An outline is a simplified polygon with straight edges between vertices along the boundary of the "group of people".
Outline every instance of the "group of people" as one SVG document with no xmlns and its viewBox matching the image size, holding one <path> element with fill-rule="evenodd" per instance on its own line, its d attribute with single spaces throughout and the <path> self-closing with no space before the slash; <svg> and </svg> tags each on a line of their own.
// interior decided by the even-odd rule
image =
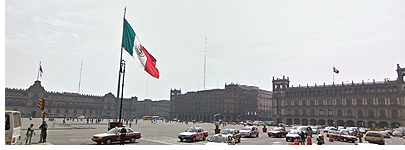
<svg viewBox="0 0 405 150">
<path fill-rule="evenodd" d="M 39 143 L 44 142 L 46 142 L 47 132 L 48 126 L 45 120 L 39 127 L 40 131 L 41 130 Z M 33 135 L 37 135 L 35 134 L 34 125 L 35 124 L 30 124 L 30 125 L 27 130 L 25 140 L 26 140 L 25 144 L 28 145 L 30 145 L 31 144 Z"/>
</svg>

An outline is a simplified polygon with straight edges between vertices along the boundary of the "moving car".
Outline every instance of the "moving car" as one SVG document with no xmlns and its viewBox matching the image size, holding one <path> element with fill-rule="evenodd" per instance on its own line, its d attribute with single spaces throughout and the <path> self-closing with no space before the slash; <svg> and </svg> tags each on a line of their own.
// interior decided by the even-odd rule
<svg viewBox="0 0 405 150">
<path fill-rule="evenodd" d="M 200 127 L 191 127 L 189 128 L 183 132 L 179 133 L 178 137 L 180 140 L 181 141 L 186 140 L 190 140 L 194 142 L 195 141 L 198 139 L 205 140 L 208 135 L 208 132 L 206 131 L 204 131 L 204 129 Z"/>
<path fill-rule="evenodd" d="M 298 130 L 290 130 L 286 136 L 286 141 L 288 142 L 292 142 L 296 139 L 300 140 L 300 134 L 299 136 L 300 131 Z"/>
<path fill-rule="evenodd" d="M 289 132 L 285 131 L 285 128 L 281 127 L 276 127 L 274 128 L 270 131 L 267 132 L 268 136 L 271 137 L 286 137 L 286 134 Z"/>
<path fill-rule="evenodd" d="M 324 132 L 325 133 L 329 133 L 327 132 L 334 130 L 338 130 L 334 127 L 325 127 Z"/>
<path fill-rule="evenodd" d="M 388 131 L 380 131 L 380 134 L 385 138 L 390 138 L 390 135 Z"/>
<path fill-rule="evenodd" d="M 241 134 L 238 129 L 225 129 L 221 132 L 222 136 L 230 136 L 234 139 L 236 143 L 240 143 L 242 135 Z"/>
<path fill-rule="evenodd" d="M 243 137 L 259 137 L 259 132 L 257 127 L 253 126 L 248 126 L 244 127 L 244 128 L 240 130 L 240 134 L 241 133 Z"/>
<path fill-rule="evenodd" d="M 404 134 L 401 130 L 395 130 L 392 135 L 395 137 L 396 136 L 402 137 Z"/>
<path fill-rule="evenodd" d="M 357 137 L 355 136 L 351 136 L 348 130 L 346 129 L 341 129 L 343 130 L 339 131 L 340 135 L 338 138 L 339 138 L 338 140 L 340 141 L 349 142 L 349 141 L 353 143 L 357 141 Z"/>
<path fill-rule="evenodd" d="M 317 126 L 311 126 L 312 131 L 316 134 L 320 134 L 320 128 Z"/>
<path fill-rule="evenodd" d="M 119 133 L 122 128 L 123 127 L 116 127 L 111 129 L 105 133 L 97 134 L 92 137 L 92 141 L 96 142 L 98 144 L 105 143 L 103 144 L 109 145 L 113 142 L 120 141 L 120 133 Z M 140 139 L 141 138 L 141 134 L 142 133 L 133 131 L 134 130 L 130 128 L 126 128 L 127 132 L 125 139 L 125 140 L 129 140 L 131 143 L 135 143 L 136 139 Z"/>
<path fill-rule="evenodd" d="M 217 134 L 213 136 L 209 139 L 206 140 L 209 142 L 204 145 L 235 145 L 235 141 L 234 140 L 231 136 L 226 136 L 219 134 Z"/>
<path fill-rule="evenodd" d="M 312 129 L 308 126 L 300 126 L 296 129 L 302 131 L 305 133 L 307 134 L 305 135 L 312 137 Z"/>
<path fill-rule="evenodd" d="M 376 143 L 380 145 L 385 145 L 385 141 L 383 136 L 378 132 L 374 131 L 368 131 L 365 135 L 364 139 L 370 143 Z"/>
</svg>

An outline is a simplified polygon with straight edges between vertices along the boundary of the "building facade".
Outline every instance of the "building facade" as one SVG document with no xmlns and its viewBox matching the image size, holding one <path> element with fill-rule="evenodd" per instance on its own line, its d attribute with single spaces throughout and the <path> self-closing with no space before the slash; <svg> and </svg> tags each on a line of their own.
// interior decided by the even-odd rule
<svg viewBox="0 0 405 150">
<path fill-rule="evenodd" d="M 44 109 L 48 117 L 73 117 L 84 116 L 92 118 L 118 118 L 120 100 L 118 99 L 110 92 L 102 96 L 64 92 L 50 92 L 45 90 L 40 81 L 35 81 L 35 83 L 27 89 L 23 89 L 5 88 L 5 110 L 16 110 L 21 112 L 23 116 L 28 117 L 30 116 L 37 117 L 41 114 L 41 110 L 37 107 L 38 99 L 42 98 L 45 99 L 45 104 Z M 169 101 L 150 101 L 152 100 L 138 101 L 138 97 L 133 97 L 129 98 L 123 98 L 122 109 L 123 107 L 122 118 L 134 118 L 141 117 L 144 115 L 160 114 L 168 116 L 169 106 Z"/>
<path fill-rule="evenodd" d="M 383 127 L 396 127 L 405 125 L 405 84 L 404 80 L 405 72 L 405 68 L 400 68 L 399 63 L 397 66 L 398 79 L 394 81 L 372 82 L 368 83 L 363 82 L 361 83 L 340 84 L 307 86 L 289 87 L 289 78 L 273 79 L 273 116 L 279 122 L 288 124 L 317 125 L 357 126 L 382 128 Z"/>
<path fill-rule="evenodd" d="M 246 120 L 258 120 L 260 113 L 258 106 L 259 102 L 259 91 L 263 92 L 260 95 L 263 96 L 259 103 L 266 106 L 264 110 L 268 111 L 269 95 L 271 95 L 256 87 L 234 84 L 225 85 L 225 89 L 216 89 L 193 92 L 188 92 L 182 95 L 181 90 L 173 89 L 171 90 L 170 101 L 170 117 L 179 119 L 180 120 L 186 120 L 190 121 L 192 120 L 208 122 L 221 120 L 226 121 L 232 121 L 234 122 Z M 267 99 L 267 101 L 263 103 L 263 99 Z"/>
</svg>

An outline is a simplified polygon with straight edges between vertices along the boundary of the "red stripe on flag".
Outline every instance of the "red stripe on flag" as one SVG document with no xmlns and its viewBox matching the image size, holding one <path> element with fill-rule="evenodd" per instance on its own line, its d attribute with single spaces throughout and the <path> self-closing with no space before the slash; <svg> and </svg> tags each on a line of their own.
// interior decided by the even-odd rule
<svg viewBox="0 0 405 150">
<path fill-rule="evenodd" d="M 157 68 L 156 69 L 156 64 L 157 60 L 142 46 L 141 47 L 142 49 L 145 54 L 145 55 L 147 58 L 144 70 L 150 74 L 152 76 L 158 79 L 159 79 L 159 72 Z"/>
</svg>

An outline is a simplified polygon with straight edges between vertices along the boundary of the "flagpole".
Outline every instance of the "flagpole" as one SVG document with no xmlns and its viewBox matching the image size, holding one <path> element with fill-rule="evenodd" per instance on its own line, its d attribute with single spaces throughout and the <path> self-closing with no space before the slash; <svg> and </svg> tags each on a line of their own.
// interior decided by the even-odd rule
<svg viewBox="0 0 405 150">
<path fill-rule="evenodd" d="M 119 99 L 120 91 L 121 76 L 122 72 L 123 62 L 122 62 L 123 46 L 121 41 L 121 47 L 120 62 L 120 66 L 118 79 L 117 94 L 117 99 Z M 122 42 L 124 38 L 124 32 L 125 22 L 126 6 L 124 9 L 123 25 Z M 122 98 L 121 101 L 121 105 L 119 111 L 119 118 L 118 122 L 120 123 L 121 121 L 122 105 Z M 123 89 L 122 90 L 123 92 Z"/>
</svg>

